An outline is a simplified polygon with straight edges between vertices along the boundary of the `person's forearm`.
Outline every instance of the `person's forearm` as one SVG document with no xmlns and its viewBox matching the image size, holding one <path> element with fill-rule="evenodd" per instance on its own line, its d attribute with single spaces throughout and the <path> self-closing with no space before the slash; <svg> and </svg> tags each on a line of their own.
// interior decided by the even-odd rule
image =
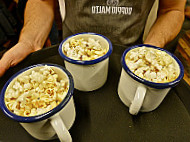
<svg viewBox="0 0 190 142">
<path fill-rule="evenodd" d="M 29 55 L 31 53 L 42 48 L 47 37 L 48 37 L 50 30 L 51 29 L 54 16 L 54 0 L 28 0 L 26 6 L 24 16 L 24 25 L 22 30 L 20 34 L 19 41 L 18 43 L 6 52 L 0 60 L 0 77 L 11 67 L 16 65 Z"/>
<path fill-rule="evenodd" d="M 53 0 L 28 0 L 25 11 L 24 16 L 24 25 L 19 38 L 19 43 L 23 43 L 28 45 L 32 52 L 42 48 L 48 36 L 52 26 L 54 15 L 54 4 Z"/>
<path fill-rule="evenodd" d="M 154 45 L 159 47 L 163 47 L 169 42 L 176 37 L 180 30 L 182 26 L 184 19 L 184 12 L 181 8 L 181 10 L 176 9 L 172 9 L 167 11 L 168 10 L 162 11 L 160 12 L 156 21 L 150 31 L 144 43 Z"/>
</svg>

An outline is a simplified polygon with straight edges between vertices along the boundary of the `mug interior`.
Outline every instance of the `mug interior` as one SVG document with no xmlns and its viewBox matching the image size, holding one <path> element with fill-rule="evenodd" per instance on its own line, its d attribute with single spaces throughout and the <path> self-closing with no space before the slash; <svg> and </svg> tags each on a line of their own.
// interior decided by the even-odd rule
<svg viewBox="0 0 190 142">
<path fill-rule="evenodd" d="M 65 45 L 67 43 L 71 40 L 73 39 L 78 40 L 82 38 L 85 40 L 89 40 L 87 39 L 92 38 L 95 40 L 98 40 L 99 41 L 101 46 L 102 46 L 103 49 L 109 49 L 109 44 L 107 40 L 103 37 L 99 35 L 93 34 L 79 34 L 74 36 L 73 36 L 67 39 L 66 40 L 63 44 L 62 47 L 62 49 Z"/>
<path fill-rule="evenodd" d="M 62 58 L 71 63 L 76 64 L 88 65 L 97 63 L 107 58 L 111 55 L 112 51 L 112 45 L 110 40 L 106 37 L 102 35 L 94 33 L 80 33 L 73 35 L 69 37 L 62 41 L 59 47 L 59 54 L 60 54 Z M 70 58 L 63 53 L 63 49 L 66 43 L 67 43 L 72 39 L 73 39 L 77 40 L 81 38 L 85 39 L 83 40 L 89 40 L 87 39 L 92 38 L 99 41 L 102 48 L 104 49 L 108 49 L 107 53 L 104 55 L 96 59 L 88 61 L 76 60 Z"/>
<path fill-rule="evenodd" d="M 61 66 L 53 64 L 40 64 L 32 66 L 31 66 L 24 69 L 20 71 L 11 77 L 6 83 L 3 88 L 1 92 L 0 100 L 0 104 L 1 108 L 6 115 L 11 118 L 17 121 L 21 122 L 25 122 L 29 123 L 30 122 L 34 122 L 46 119 L 47 118 L 48 118 L 62 109 L 68 102 L 71 98 L 73 93 L 74 87 L 73 79 L 71 75 L 66 69 Z M 39 71 L 40 68 L 45 65 L 49 66 L 54 70 L 57 75 L 58 73 L 58 80 L 65 79 L 67 79 L 69 83 L 69 88 L 66 96 L 59 105 L 56 106 L 56 107 L 49 111 L 40 115 L 33 116 L 29 117 L 21 116 L 17 115 L 9 110 L 6 106 L 5 101 L 5 95 L 7 90 L 13 87 L 13 85 L 17 79 L 23 76 L 31 74 L 32 71 Z"/>
<path fill-rule="evenodd" d="M 184 75 L 184 68 L 180 60 L 174 55 L 168 51 L 162 48 L 160 48 L 155 46 L 144 44 L 140 44 L 142 45 L 136 45 L 129 48 L 124 51 L 126 52 L 124 52 L 121 60 L 122 66 L 124 69 L 130 76 L 131 77 L 137 81 L 148 86 L 153 88 L 160 89 L 170 88 L 176 86 L 183 77 Z M 167 53 L 172 59 L 175 66 L 177 70 L 178 76 L 174 81 L 163 83 L 158 83 L 150 81 L 149 81 L 138 76 L 131 71 L 128 67 L 125 60 L 126 57 L 128 52 L 134 49 L 139 48 L 144 46 L 150 48 L 151 48 L 163 51 Z"/>
</svg>

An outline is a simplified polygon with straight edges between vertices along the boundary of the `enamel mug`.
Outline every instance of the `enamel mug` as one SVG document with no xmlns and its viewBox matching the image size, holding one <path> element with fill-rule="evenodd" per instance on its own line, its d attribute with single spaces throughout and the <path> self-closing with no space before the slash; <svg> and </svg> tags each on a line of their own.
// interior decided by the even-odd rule
<svg viewBox="0 0 190 142">
<path fill-rule="evenodd" d="M 65 69 L 61 66 L 53 64 L 38 64 L 26 68 L 20 71 L 11 77 L 6 83 L 3 88 L 1 92 L 0 100 L 0 104 L 1 108 L 6 115 L 12 119 L 19 122 L 24 128 L 27 132 L 35 138 L 41 140 L 49 140 L 54 139 L 58 137 L 59 138 L 61 142 L 71 142 L 72 140 L 71 136 L 68 130 L 70 129 L 74 122 L 76 114 L 75 111 L 75 107 L 72 94 L 73 96 L 74 87 L 73 80 L 71 74 Z M 5 104 L 4 100 L 5 92 L 9 87 L 11 87 L 17 78 L 23 75 L 27 75 L 31 73 L 31 71 L 38 71 L 41 67 L 46 65 L 51 67 L 58 75 L 58 79 L 62 79 L 67 78 L 69 82 L 69 89 L 66 96 L 59 105 L 58 105 L 53 109 L 47 112 L 40 115 L 28 117 L 19 116 L 9 111 Z"/>
<path fill-rule="evenodd" d="M 177 57 L 172 54 L 166 50 L 154 46 L 142 44 L 140 45 L 133 46 L 125 50 L 123 54 L 121 59 L 122 69 L 118 87 L 118 94 L 121 100 L 125 105 L 129 107 L 129 113 L 133 115 L 137 115 L 139 111 L 144 112 L 148 112 L 153 110 L 157 108 L 161 103 L 166 96 L 169 91 L 172 87 L 176 86 L 183 77 L 184 73 L 184 69 L 182 64 Z M 172 58 L 178 71 L 179 75 L 174 81 L 166 83 L 157 83 L 149 81 L 146 80 L 134 74 L 128 67 L 125 61 L 126 54 L 131 50 L 135 48 L 142 47 L 142 46 L 146 46 L 147 47 L 152 48 L 163 51 L 170 55 Z"/>
<path fill-rule="evenodd" d="M 81 91 L 92 91 L 97 89 L 103 86 L 105 83 L 107 79 L 108 72 L 109 56 L 111 55 L 112 51 L 112 45 L 109 39 L 102 35 L 94 33 L 80 33 L 71 36 L 62 41 L 59 47 L 59 52 L 60 56 L 64 59 L 65 66 L 67 70 L 71 73 L 74 79 L 74 84 L 75 88 Z M 102 47 L 103 48 L 107 48 L 108 50 L 108 52 L 104 55 L 96 59 L 88 61 L 76 60 L 72 59 L 68 57 L 63 53 L 63 49 L 64 45 L 70 41 L 72 39 L 79 39 L 82 38 L 85 40 L 88 40 L 88 38 L 92 38 L 99 41 L 99 42 Z"/>
</svg>

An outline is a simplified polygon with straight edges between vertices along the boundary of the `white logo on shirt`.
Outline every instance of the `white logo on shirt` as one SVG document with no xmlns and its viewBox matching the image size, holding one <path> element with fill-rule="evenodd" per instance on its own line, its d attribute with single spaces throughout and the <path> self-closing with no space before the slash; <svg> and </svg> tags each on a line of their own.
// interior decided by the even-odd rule
<svg viewBox="0 0 190 142">
<path fill-rule="evenodd" d="M 107 6 L 102 5 L 96 6 L 92 6 L 92 14 L 116 14 L 131 15 L 132 13 L 132 7 L 116 6 L 119 4 L 119 0 L 107 0 Z"/>
</svg>

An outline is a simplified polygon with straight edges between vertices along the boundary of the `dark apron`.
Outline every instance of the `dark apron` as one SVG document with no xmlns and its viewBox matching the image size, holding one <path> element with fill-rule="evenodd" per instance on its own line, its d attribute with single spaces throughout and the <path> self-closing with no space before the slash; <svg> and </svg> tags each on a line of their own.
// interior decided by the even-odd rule
<svg viewBox="0 0 190 142">
<path fill-rule="evenodd" d="M 73 34 L 84 32 L 93 32 L 101 34 L 107 36 L 114 44 L 127 45 L 133 44 L 138 41 L 142 41 L 142 36 L 147 18 L 155 0 L 92 0 L 65 0 L 66 12 L 66 16 L 65 20 L 63 24 L 63 39 Z"/>
</svg>

